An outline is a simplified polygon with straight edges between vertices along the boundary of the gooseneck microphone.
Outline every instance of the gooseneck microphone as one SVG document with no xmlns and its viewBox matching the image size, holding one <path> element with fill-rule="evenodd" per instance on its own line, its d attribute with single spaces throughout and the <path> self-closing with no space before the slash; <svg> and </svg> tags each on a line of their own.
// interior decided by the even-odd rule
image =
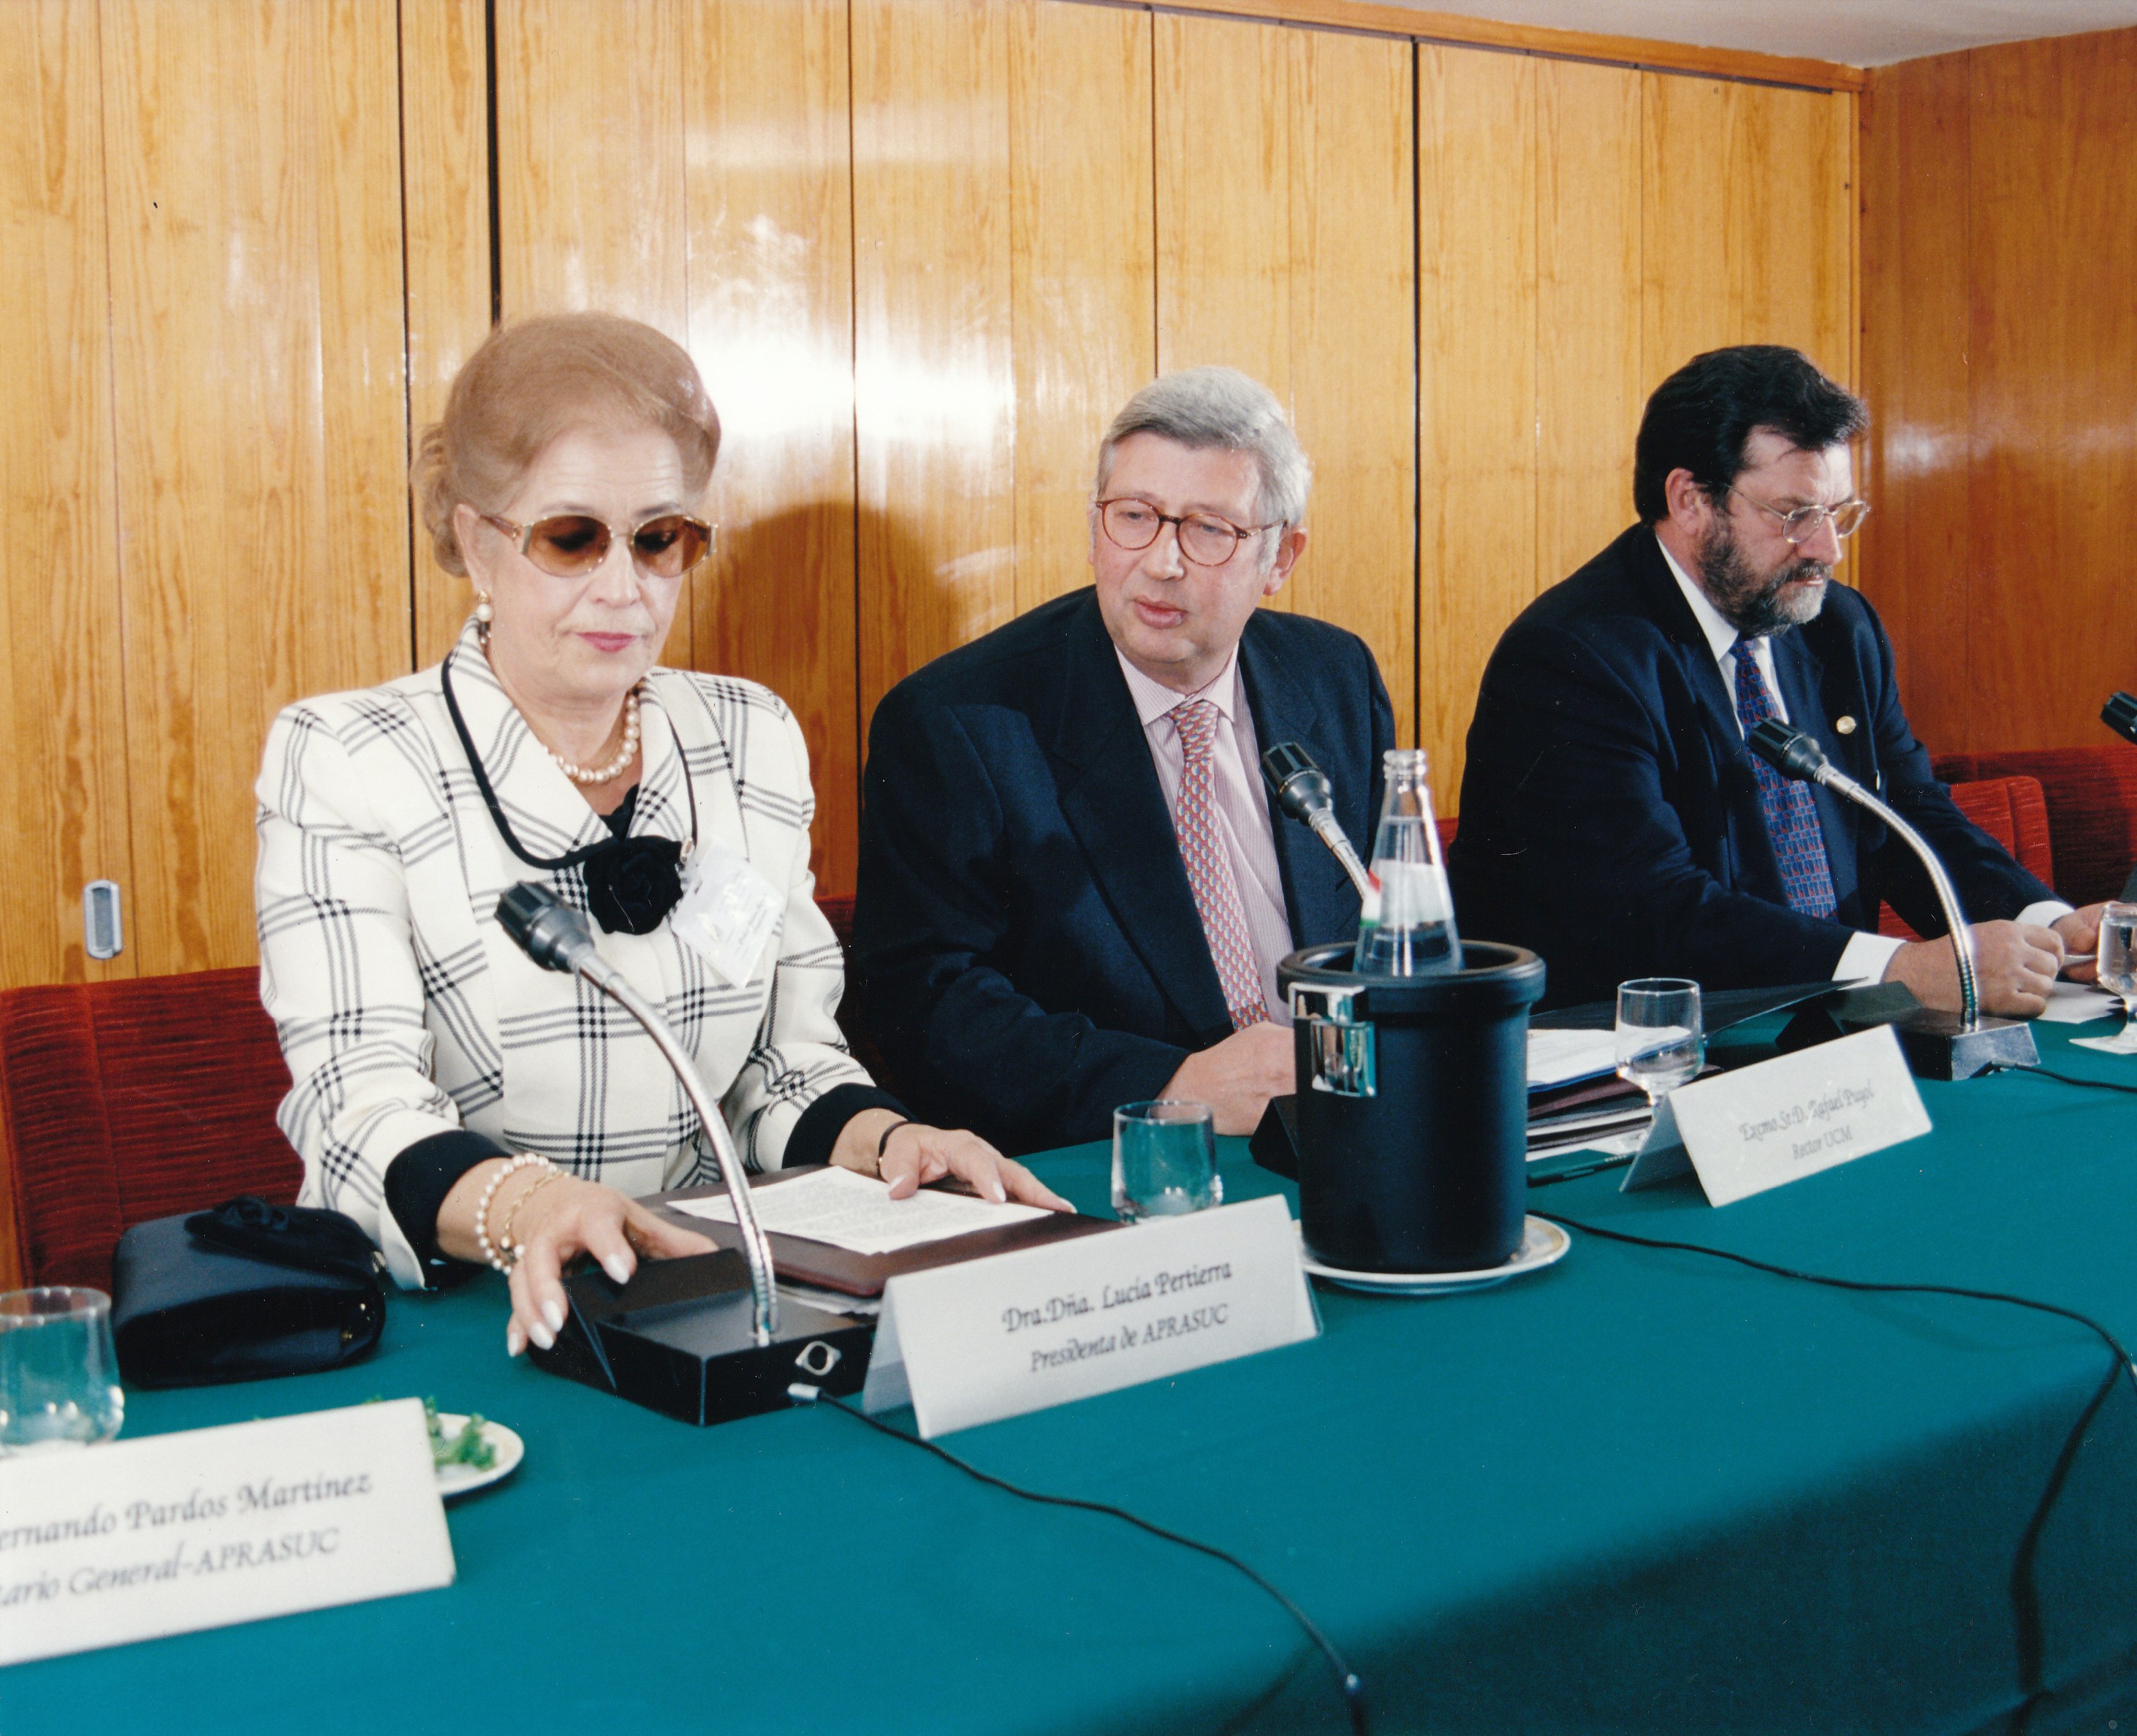
<svg viewBox="0 0 2137 1736">
<path fill-rule="evenodd" d="M 1363 902 L 1374 892 L 1369 873 L 1333 813 L 1331 781 L 1300 744 L 1283 742 L 1271 747 L 1260 756 L 1263 775 L 1283 811 L 1307 825 L 1341 863 Z"/>
<path fill-rule="evenodd" d="M 1979 1028 L 1979 999 L 1971 938 L 1955 891 L 1940 861 L 1919 834 L 1886 804 L 1832 766 L 1820 746 L 1811 737 L 1771 717 L 1755 725 L 1745 738 L 1750 749 L 1787 778 L 1818 784 L 1872 812 L 1909 844 L 1929 875 L 1947 922 L 1958 970 L 1962 1000 L 1961 1029 L 1970 1032 Z"/>
<path fill-rule="evenodd" d="M 626 1008 L 645 1029 L 677 1076 L 706 1131 L 733 1206 L 752 1291 L 754 1336 L 759 1346 L 770 1345 L 779 1325 L 770 1246 L 758 1222 L 747 1177 L 719 1108 L 706 1092 L 690 1058 L 660 1015 L 600 954 L 585 919 L 559 901 L 549 888 L 532 882 L 515 885 L 501 897 L 497 908 L 499 924 L 535 964 L 545 969 L 578 975 Z"/>
<path fill-rule="evenodd" d="M 1973 942 L 1956 892 L 1941 862 L 1920 834 L 1880 798 L 1832 766 L 1816 740 L 1773 717 L 1757 723 L 1745 737 L 1749 748 L 1786 777 L 1821 785 L 1876 815 L 1913 850 L 1929 877 L 1945 917 L 1959 974 L 1962 1007 L 1958 1019 L 1921 1008 L 1895 1023 L 1913 1070 L 1927 1077 L 1956 1080 L 1998 1067 L 2037 1066 L 2039 1058 L 2030 1031 L 2023 1023 L 1980 1017 Z"/>
</svg>

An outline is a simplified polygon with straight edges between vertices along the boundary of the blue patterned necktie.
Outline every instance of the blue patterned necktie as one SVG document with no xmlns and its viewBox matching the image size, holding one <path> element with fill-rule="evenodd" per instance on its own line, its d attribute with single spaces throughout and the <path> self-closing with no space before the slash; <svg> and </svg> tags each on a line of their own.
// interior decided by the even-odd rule
<svg viewBox="0 0 2137 1736">
<path fill-rule="evenodd" d="M 1811 790 L 1806 783 L 1786 778 L 1756 755 L 1751 756 L 1769 837 L 1779 863 L 1786 902 L 1792 910 L 1819 917 L 1833 917 L 1838 907 L 1828 861 Z M 1752 640 L 1740 637 L 1732 649 L 1735 667 L 1735 703 L 1738 719 L 1747 738 L 1755 724 L 1780 714 L 1752 653 Z"/>
</svg>

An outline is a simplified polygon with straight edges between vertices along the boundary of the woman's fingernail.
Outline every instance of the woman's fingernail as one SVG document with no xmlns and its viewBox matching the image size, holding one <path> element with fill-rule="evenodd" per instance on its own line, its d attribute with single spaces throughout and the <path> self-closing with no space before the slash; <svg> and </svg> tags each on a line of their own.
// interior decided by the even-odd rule
<svg viewBox="0 0 2137 1736">
<path fill-rule="evenodd" d="M 507 1337 L 508 1355 L 516 1357 L 523 1353 L 526 1346 L 525 1335 L 515 1319 L 508 1325 Z"/>
<path fill-rule="evenodd" d="M 553 1298 L 543 1303 L 542 1313 L 552 1333 L 560 1332 L 563 1328 L 565 1319 L 564 1311 L 561 1305 Z"/>
<path fill-rule="evenodd" d="M 528 1329 L 528 1335 L 535 1345 L 546 1351 L 553 1348 L 554 1341 L 553 1335 L 548 1328 L 538 1323 Z"/>
<path fill-rule="evenodd" d="M 613 1281 L 620 1285 L 627 1282 L 632 1275 L 631 1267 L 620 1253 L 608 1257 L 603 1262 L 604 1270 Z"/>
</svg>

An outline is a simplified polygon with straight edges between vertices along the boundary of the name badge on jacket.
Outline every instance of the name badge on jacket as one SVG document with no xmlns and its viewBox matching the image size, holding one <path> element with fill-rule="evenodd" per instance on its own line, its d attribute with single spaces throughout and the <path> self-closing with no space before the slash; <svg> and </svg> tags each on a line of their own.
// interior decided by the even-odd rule
<svg viewBox="0 0 2137 1736">
<path fill-rule="evenodd" d="M 716 974 L 731 987 L 744 984 L 777 925 L 781 902 L 778 891 L 743 856 L 715 842 L 705 841 L 694 852 L 683 894 L 670 918 L 677 936 L 706 960 Z"/>
</svg>

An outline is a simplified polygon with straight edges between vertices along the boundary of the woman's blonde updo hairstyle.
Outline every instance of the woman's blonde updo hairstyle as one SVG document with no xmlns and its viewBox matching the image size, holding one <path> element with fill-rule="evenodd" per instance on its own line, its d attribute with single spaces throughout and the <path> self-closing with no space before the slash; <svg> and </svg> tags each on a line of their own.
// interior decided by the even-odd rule
<svg viewBox="0 0 2137 1736">
<path fill-rule="evenodd" d="M 454 508 L 463 501 L 484 513 L 497 513 L 511 499 L 529 466 L 556 438 L 572 429 L 632 430 L 655 426 L 674 440 L 691 499 L 702 492 L 713 469 L 722 432 L 718 415 L 694 362 L 680 346 L 649 325 L 611 314 L 583 312 L 531 317 L 502 326 L 463 365 L 451 387 L 443 419 L 422 430 L 411 473 L 415 494 L 441 567 L 460 576 L 468 571 L 453 528 Z"/>
</svg>

